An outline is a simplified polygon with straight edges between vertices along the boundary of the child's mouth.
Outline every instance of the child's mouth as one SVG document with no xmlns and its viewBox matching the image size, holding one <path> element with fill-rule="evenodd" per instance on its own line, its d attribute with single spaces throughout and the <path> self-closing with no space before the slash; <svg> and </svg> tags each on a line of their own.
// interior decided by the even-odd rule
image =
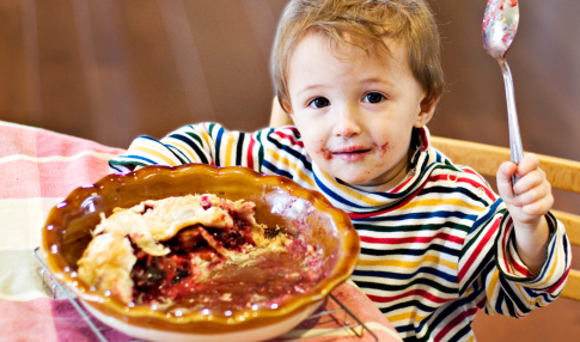
<svg viewBox="0 0 580 342">
<path fill-rule="evenodd" d="M 361 160 L 365 158 L 371 151 L 370 149 L 355 146 L 349 147 L 338 150 L 332 152 L 332 158 L 338 158 L 342 160 L 351 162 Z"/>
</svg>

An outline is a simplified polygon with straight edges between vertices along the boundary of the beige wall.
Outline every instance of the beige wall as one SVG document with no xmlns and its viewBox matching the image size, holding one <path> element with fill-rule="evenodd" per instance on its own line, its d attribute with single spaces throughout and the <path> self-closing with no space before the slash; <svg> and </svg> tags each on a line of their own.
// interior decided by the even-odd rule
<svg viewBox="0 0 580 342">
<path fill-rule="evenodd" d="M 207 120 L 218 121 L 233 129 L 252 130 L 267 125 L 272 93 L 268 62 L 275 26 L 286 0 L 211 0 L 165 1 L 71 0 L 51 1 L 17 0 L 0 2 L 0 119 L 42 127 L 95 140 L 108 145 L 126 147 L 136 135 L 147 134 L 159 137 L 183 124 Z M 525 150 L 580 160 L 580 43 L 580 22 L 576 18 L 580 10 L 580 2 L 529 0 L 521 2 L 520 29 L 508 57 L 515 81 L 515 89 Z M 483 51 L 481 41 L 481 20 L 486 1 L 432 0 L 443 37 L 443 58 L 448 86 L 430 128 L 434 134 L 507 146 L 507 123 L 501 74 L 496 62 Z M 564 342 L 580 337 L 580 305 L 562 299 L 524 320 L 478 318 L 476 325 L 481 341 L 549 341 L 553 329 Z M 578 200 L 566 194 L 557 194 L 557 205 L 567 209 L 577 206 Z M 491 323 L 496 331 L 491 337 Z"/>
</svg>

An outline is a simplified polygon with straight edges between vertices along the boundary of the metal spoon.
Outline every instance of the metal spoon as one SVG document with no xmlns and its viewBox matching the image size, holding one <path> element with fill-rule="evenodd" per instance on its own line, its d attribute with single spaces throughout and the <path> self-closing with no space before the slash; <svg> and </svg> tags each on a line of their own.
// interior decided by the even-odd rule
<svg viewBox="0 0 580 342">
<path fill-rule="evenodd" d="M 508 117 L 511 157 L 511 161 L 517 164 L 523 159 L 523 151 L 519 129 L 514 95 L 512 75 L 505 56 L 513 40 L 517 30 L 519 19 L 519 8 L 517 0 L 488 0 L 485 11 L 482 25 L 483 41 L 484 50 L 491 56 L 497 60 L 501 68 L 505 87 Z M 514 184 L 517 179 L 515 177 L 511 179 Z"/>
</svg>

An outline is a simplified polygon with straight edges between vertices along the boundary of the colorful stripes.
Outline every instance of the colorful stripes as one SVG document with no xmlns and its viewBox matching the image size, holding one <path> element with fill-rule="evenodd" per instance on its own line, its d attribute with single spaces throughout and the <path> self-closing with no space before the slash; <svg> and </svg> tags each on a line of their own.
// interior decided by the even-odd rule
<svg viewBox="0 0 580 342">
<path fill-rule="evenodd" d="M 327 174 L 311 162 L 295 128 L 265 129 L 251 134 L 227 131 L 217 124 L 190 125 L 174 133 L 197 136 L 204 141 L 202 152 L 189 150 L 187 146 L 170 146 L 188 156 L 192 153 L 211 155 L 210 164 L 248 166 L 265 173 L 287 176 L 303 186 L 321 191 L 334 206 L 347 212 L 358 231 L 361 241 L 361 255 L 352 278 L 392 323 L 403 338 L 409 341 L 433 341 L 446 340 L 469 341 L 474 339 L 470 325 L 479 307 L 489 312 L 519 317 L 554 300 L 562 285 L 570 263 L 569 246 L 560 223 L 550 217 L 553 233 L 547 251 L 547 260 L 539 274 L 533 277 L 518 257 L 513 243 L 511 222 L 504 205 L 482 177 L 470 168 L 456 166 L 442 154 L 429 146 L 428 130 L 416 130 L 413 142 L 417 147 L 407 178 L 391 191 L 372 193 L 357 190 Z M 142 163 L 143 159 L 162 160 L 158 153 L 167 153 L 167 141 L 163 140 L 153 153 L 132 145 L 128 154 L 115 159 L 112 163 Z"/>
</svg>

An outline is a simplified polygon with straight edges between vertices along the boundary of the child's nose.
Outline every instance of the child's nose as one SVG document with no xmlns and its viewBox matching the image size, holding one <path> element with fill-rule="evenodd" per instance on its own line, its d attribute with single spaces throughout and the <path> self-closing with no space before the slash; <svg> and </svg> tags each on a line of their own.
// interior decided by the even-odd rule
<svg viewBox="0 0 580 342">
<path fill-rule="evenodd" d="M 345 139 L 349 138 L 360 133 L 361 131 L 361 127 L 359 124 L 360 117 L 358 109 L 356 106 L 349 106 L 342 109 L 338 115 L 335 130 L 336 135 Z"/>
</svg>

